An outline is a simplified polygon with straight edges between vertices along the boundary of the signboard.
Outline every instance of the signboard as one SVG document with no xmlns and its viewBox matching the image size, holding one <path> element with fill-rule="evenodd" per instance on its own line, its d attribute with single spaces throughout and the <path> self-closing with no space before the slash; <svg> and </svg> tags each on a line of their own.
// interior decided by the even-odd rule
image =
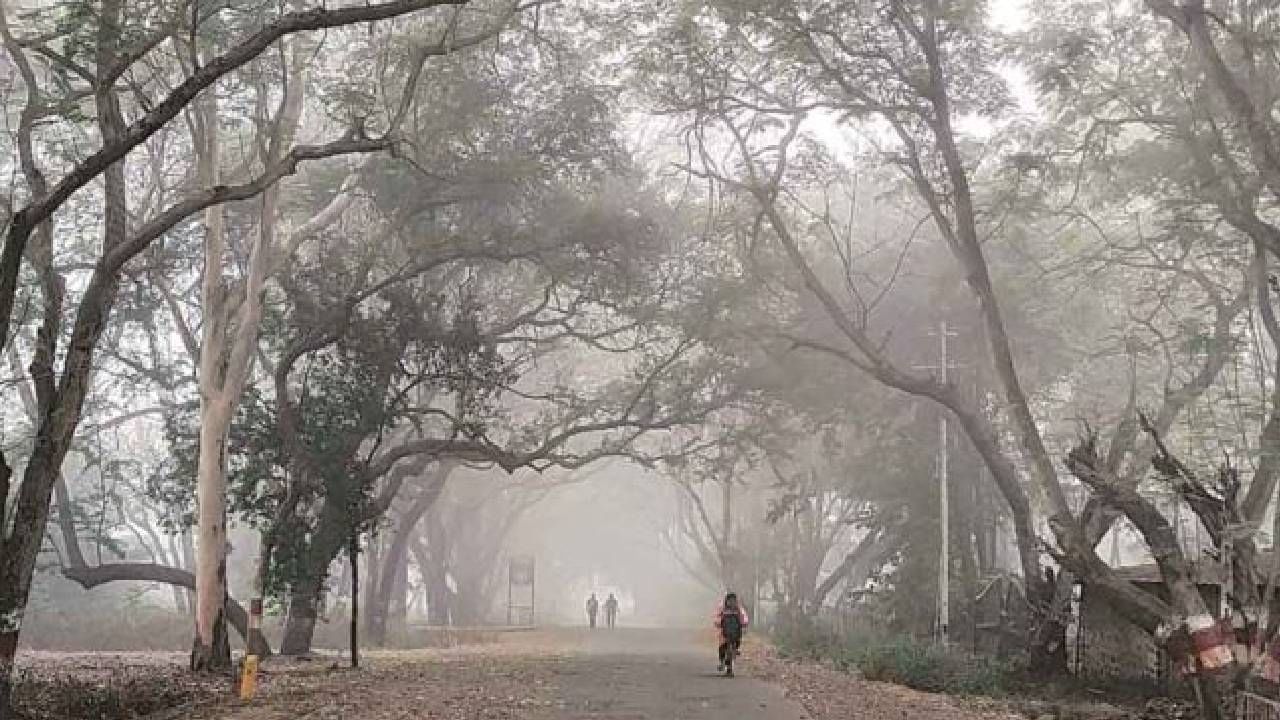
<svg viewBox="0 0 1280 720">
<path fill-rule="evenodd" d="M 517 586 L 528 586 L 533 584 L 534 578 L 534 562 L 533 557 L 512 557 L 509 564 L 510 584 Z"/>
<path fill-rule="evenodd" d="M 530 556 L 516 556 L 509 559 L 508 598 L 508 625 L 535 625 L 535 559 Z"/>
</svg>

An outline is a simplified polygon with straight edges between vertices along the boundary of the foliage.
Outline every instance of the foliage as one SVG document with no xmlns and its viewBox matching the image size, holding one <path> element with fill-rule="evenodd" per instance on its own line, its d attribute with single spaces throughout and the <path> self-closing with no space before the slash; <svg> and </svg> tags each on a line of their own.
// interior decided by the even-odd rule
<svg viewBox="0 0 1280 720">
<path fill-rule="evenodd" d="M 1192 467 L 1240 459 L 1241 522 L 1260 525 L 1273 492 L 1280 409 L 1271 272 L 1279 255 L 1274 13 L 1266 3 L 1069 2 L 1029 4 L 1026 27 L 1006 35 L 988 3 L 732 0 L 545 5 L 504 16 L 505 2 L 484 0 L 395 20 L 284 38 L 204 89 L 226 139 L 219 182 L 236 187 L 268 165 L 262 146 L 292 60 L 304 66 L 298 143 L 363 141 L 395 128 L 376 158 L 312 163 L 272 201 L 226 204 L 226 256 L 203 259 L 221 269 L 228 308 L 242 300 L 252 241 L 273 227 L 288 250 L 266 286 L 256 366 L 228 435 L 229 506 L 237 521 L 261 534 L 270 555 L 268 590 L 277 595 L 322 577 L 350 538 L 378 528 L 406 475 L 419 480 L 436 457 L 542 470 L 618 456 L 666 473 L 681 490 L 683 546 L 706 583 L 745 587 L 748 575 L 796 621 L 848 600 L 839 573 L 867 537 L 889 546 L 848 587 L 875 576 L 886 627 L 922 635 L 932 623 L 939 540 L 951 543 L 957 586 L 998 571 L 1011 521 L 1024 582 L 1039 599 L 1046 527 L 1059 540 L 1054 556 L 1094 582 L 1109 582 L 1095 551 L 1125 501 L 1157 524 L 1167 509 L 1142 504 L 1169 487 L 1150 483 L 1152 446 L 1164 442 Z M 207 217 L 192 209 L 115 266 L 99 251 L 116 243 L 102 220 L 115 211 L 129 235 L 205 189 L 200 112 L 144 123 L 191 73 L 289 9 L 239 4 L 188 14 L 160 0 L 129 0 L 113 33 L 99 27 L 114 3 L 61 0 L 6 14 L 0 166 L 16 179 L 0 218 L 12 231 L 4 292 L 10 416 L 0 419 L 4 462 L 41 496 L 15 507 L 19 486 L 0 487 L 0 545 L 24 549 L 23 567 L 0 586 L 0 618 L 18 617 L 31 567 L 54 568 L 73 555 L 76 531 L 119 559 L 166 558 L 153 526 L 180 533 L 193 521 L 201 329 L 243 326 L 244 315 L 204 306 L 199 279 Z M 1000 667 L 961 672 L 950 653 L 874 636 L 815 649 L 873 677 L 976 693 L 999 687 Z M 56 209 L 48 242 L 12 214 L 107 141 L 108 98 L 145 141 L 117 156 L 121 180 L 93 171 Z M 434 542 L 459 584 L 480 596 L 508 516 L 457 514 L 468 530 Z M 951 416 L 952 537 L 939 538 L 935 457 L 939 413 Z M 1150 628 L 1187 611 L 1113 583 Z M 1091 450 L 1072 481 L 1057 464 L 1086 419 Z M 939 320 L 957 332 L 947 379 L 935 367 Z M 126 46 L 140 50 L 100 89 L 89 79 Z M 25 113 L 16 60 L 34 62 L 38 89 Z M 283 237 L 333 205 L 339 217 L 304 237 Z M 103 429 L 117 420 L 132 441 L 104 452 Z M 498 16 L 506 33 L 451 50 Z M 56 482 L 61 525 L 48 534 L 43 512 Z M 164 442 L 130 411 L 165 417 Z M 666 122 L 651 148 L 632 123 Z M 1137 409 L 1149 410 L 1151 433 L 1136 431 Z M 1018 93 L 1019 69 L 1036 94 Z"/>
<path fill-rule="evenodd" d="M 508 373 L 493 344 L 479 335 L 474 308 L 464 307 L 451 321 L 440 317 L 447 310 L 433 297 L 428 307 L 407 305 L 411 299 L 400 293 L 388 298 L 384 313 L 365 313 L 356 331 L 326 351 L 308 356 L 298 405 L 302 414 L 299 440 L 307 449 L 310 472 L 301 470 L 282 436 L 276 403 L 258 388 L 249 388 L 237 410 L 228 445 L 228 510 L 248 526 L 277 536 L 267 590 L 278 595 L 315 569 L 308 557 L 310 540 L 318 528 L 320 503 L 327 500 L 344 509 L 350 533 L 364 533 L 380 521 L 381 511 L 372 507 L 376 479 L 362 475 L 356 453 L 364 440 L 388 433 L 418 408 L 412 392 L 445 393 L 459 398 L 455 421 L 458 433 L 467 438 L 481 434 L 497 388 L 508 382 Z M 168 427 L 173 458 L 147 488 L 152 498 L 167 507 L 180 509 L 179 516 L 188 524 L 194 516 L 195 468 L 198 431 L 193 413 L 171 416 Z M 286 500 L 305 510 L 298 512 L 282 512 Z M 308 326 L 304 322 L 293 331 L 303 334 Z"/>
<path fill-rule="evenodd" d="M 841 636 L 819 629 L 814 623 L 804 623 L 778 629 L 774 639 L 784 656 L 832 662 L 837 668 L 860 673 L 865 679 L 895 683 L 921 690 L 957 695 L 1001 696 L 1013 692 L 1022 681 L 1023 671 L 1017 662 L 975 655 L 954 646 L 942 646 L 907 635 L 891 635 L 866 628 L 857 634 Z"/>
</svg>

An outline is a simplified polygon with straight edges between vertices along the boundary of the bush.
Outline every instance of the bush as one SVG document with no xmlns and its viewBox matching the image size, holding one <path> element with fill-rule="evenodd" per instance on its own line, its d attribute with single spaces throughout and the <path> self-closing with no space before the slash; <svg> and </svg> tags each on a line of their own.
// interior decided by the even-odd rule
<svg viewBox="0 0 1280 720">
<path fill-rule="evenodd" d="M 1016 663 L 972 654 L 952 647 L 943 647 L 908 636 L 893 637 L 877 632 L 837 635 L 807 624 L 778 630 L 774 640 L 783 656 L 828 661 L 843 670 L 855 670 L 868 680 L 891 682 L 922 690 L 950 694 L 1000 696 L 1012 691 L 1022 673 Z"/>
<path fill-rule="evenodd" d="M 908 638 L 903 638 L 888 643 L 857 647 L 845 647 L 845 662 L 857 668 L 867 679 L 892 682 L 923 690 L 964 695 L 1002 695 L 1010 690 L 1018 671 L 1011 663 L 924 643 Z"/>
</svg>

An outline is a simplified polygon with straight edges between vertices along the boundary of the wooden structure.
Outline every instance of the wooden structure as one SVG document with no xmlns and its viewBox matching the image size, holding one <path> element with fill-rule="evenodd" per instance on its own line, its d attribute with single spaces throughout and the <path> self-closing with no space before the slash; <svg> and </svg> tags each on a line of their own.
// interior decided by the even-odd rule
<svg viewBox="0 0 1280 720">
<path fill-rule="evenodd" d="M 1254 693 L 1246 692 L 1241 692 L 1236 694 L 1236 720 L 1280 720 L 1280 701 L 1270 699 Z"/>
<path fill-rule="evenodd" d="M 1172 666 L 1163 648 L 1149 635 L 1115 612 L 1101 595 L 1091 592 L 1086 583 L 1080 588 L 1073 626 L 1073 666 L 1079 675 L 1096 679 L 1153 684 L 1166 689 L 1174 680 Z M 1224 565 L 1214 560 L 1206 560 L 1191 566 L 1196 584 L 1208 607 L 1217 612 L 1223 603 L 1223 585 L 1229 581 Z M 1167 591 L 1157 565 L 1147 564 L 1115 568 L 1114 572 L 1121 578 L 1156 596 L 1167 598 Z M 1259 562 L 1269 563 L 1270 552 L 1259 553 Z"/>
<path fill-rule="evenodd" d="M 1006 573 L 984 579 L 974 599 L 973 616 L 973 651 L 977 654 L 991 655 L 1003 657 L 1024 648 L 1029 625 L 1029 610 L 1020 578 Z"/>
</svg>

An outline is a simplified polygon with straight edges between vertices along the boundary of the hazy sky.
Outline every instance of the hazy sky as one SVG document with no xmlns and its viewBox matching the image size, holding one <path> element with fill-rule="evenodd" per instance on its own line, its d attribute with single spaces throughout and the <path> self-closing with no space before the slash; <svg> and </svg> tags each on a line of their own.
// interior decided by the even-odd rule
<svg viewBox="0 0 1280 720">
<path fill-rule="evenodd" d="M 1026 0 L 992 0 L 991 5 L 992 18 L 1001 28 L 1007 30 L 1020 28 L 1026 21 Z"/>
</svg>

